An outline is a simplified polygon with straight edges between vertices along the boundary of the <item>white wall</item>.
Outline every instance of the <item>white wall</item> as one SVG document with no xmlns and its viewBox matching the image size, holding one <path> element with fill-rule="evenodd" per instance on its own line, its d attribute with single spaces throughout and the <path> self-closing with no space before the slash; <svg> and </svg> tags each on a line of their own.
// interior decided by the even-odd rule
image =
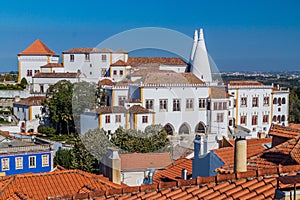
<svg viewBox="0 0 300 200">
<path fill-rule="evenodd" d="M 43 95 L 44 94 L 46 93 L 48 88 L 52 85 L 53 85 L 59 81 L 63 80 L 67 80 L 71 82 L 72 83 L 78 82 L 79 80 L 79 78 L 40 78 L 34 77 L 33 80 L 33 87 L 32 92 L 35 93 L 41 93 L 43 92 L 39 89 L 42 88 L 39 86 L 43 85 L 44 89 Z"/>
<path fill-rule="evenodd" d="M 59 57 L 57 56 L 50 56 L 48 60 L 48 56 L 44 55 L 45 56 L 33 55 L 20 55 L 22 56 L 18 56 L 19 68 L 19 76 L 20 76 L 19 80 L 20 80 L 24 77 L 26 78 L 28 83 L 32 83 L 32 76 L 33 76 L 34 76 L 34 70 L 40 70 L 40 67 L 47 64 L 48 62 L 53 63 L 58 63 L 59 59 Z M 27 76 L 27 70 L 32 70 L 32 74 L 33 75 L 31 76 Z"/>
<path fill-rule="evenodd" d="M 147 99 L 153 99 L 154 101 L 155 123 L 160 124 L 164 126 L 169 123 L 174 127 L 176 133 L 178 133 L 180 126 L 184 123 L 188 124 L 190 131 L 190 133 L 194 133 L 197 125 L 200 122 L 207 124 L 207 114 L 206 109 L 198 109 L 198 98 L 208 98 L 208 87 L 198 86 L 197 87 L 193 86 L 177 86 L 151 87 L 145 86 L 142 93 L 142 99 L 143 97 L 142 106 L 146 107 L 145 103 Z M 168 99 L 168 107 L 167 111 L 161 111 L 159 108 L 159 99 Z M 173 99 L 181 99 L 181 111 L 173 111 Z M 186 109 L 186 99 L 194 99 L 194 108 L 191 110 Z"/>
<path fill-rule="evenodd" d="M 111 133 L 113 133 L 120 127 L 118 126 L 122 126 L 124 129 L 126 125 L 126 114 L 124 113 L 111 113 L 107 114 L 102 114 L 101 119 L 102 123 L 102 127 L 99 128 L 103 128 L 106 131 L 111 131 Z M 117 123 L 115 119 L 116 119 L 116 115 L 121 115 L 121 122 L 119 123 Z M 110 123 L 106 123 L 106 116 L 110 116 Z"/>
<path fill-rule="evenodd" d="M 178 73 L 182 73 L 186 71 L 186 67 L 188 66 L 184 65 L 160 65 L 159 70 L 170 70 L 174 71 Z"/>
<path fill-rule="evenodd" d="M 276 90 L 274 91 L 273 102 L 276 97 L 277 99 L 277 104 L 273 104 L 273 114 L 274 115 L 270 117 L 273 119 L 273 116 L 276 116 L 277 116 L 278 119 L 278 116 L 285 116 L 285 121 L 279 121 L 277 120 L 272 122 L 274 123 L 287 126 L 288 124 L 289 99 L 289 90 Z M 281 98 L 281 101 L 284 97 L 285 99 L 285 104 L 281 103 L 281 104 L 278 103 L 278 99 Z"/>
</svg>

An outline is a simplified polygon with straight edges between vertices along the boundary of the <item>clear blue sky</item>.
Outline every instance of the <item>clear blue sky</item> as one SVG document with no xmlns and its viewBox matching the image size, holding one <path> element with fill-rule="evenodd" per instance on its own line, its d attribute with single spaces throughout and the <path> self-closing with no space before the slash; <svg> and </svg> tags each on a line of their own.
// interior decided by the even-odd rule
<svg viewBox="0 0 300 200">
<path fill-rule="evenodd" d="M 59 54 L 63 51 L 73 47 L 93 47 L 103 40 L 114 34 L 133 28 L 154 26 L 173 29 L 188 35 L 192 36 L 194 29 L 204 27 L 207 47 L 209 52 L 221 71 L 247 70 L 252 71 L 300 70 L 300 1 L 257 0 L 247 1 L 216 0 L 174 1 L 155 0 L 147 1 L 136 0 L 124 1 L 102 1 L 98 0 L 92 1 L 58 1 L 54 0 L 48 1 L 27 0 L 29 1 L 1 1 L 0 20 L 0 61 L 1 71 L 17 70 L 17 59 L 16 54 L 20 52 L 35 40 L 39 38 L 54 51 Z"/>
</svg>

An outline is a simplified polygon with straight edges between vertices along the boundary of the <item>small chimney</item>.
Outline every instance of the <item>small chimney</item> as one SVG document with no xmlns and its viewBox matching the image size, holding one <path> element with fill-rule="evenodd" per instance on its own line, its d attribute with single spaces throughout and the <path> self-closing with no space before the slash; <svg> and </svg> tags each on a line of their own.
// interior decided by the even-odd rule
<svg viewBox="0 0 300 200">
<path fill-rule="evenodd" d="M 149 182 L 148 184 L 153 184 L 153 178 L 155 171 L 153 168 L 152 170 L 150 170 L 148 174 Z"/>
<path fill-rule="evenodd" d="M 251 136 L 247 133 L 243 132 L 238 132 L 240 133 L 235 133 L 232 135 L 236 138 L 235 140 L 234 159 L 234 172 L 243 172 L 247 171 L 247 145 L 246 136 Z"/>
<path fill-rule="evenodd" d="M 188 172 L 186 169 L 182 169 L 182 180 L 187 180 Z"/>
<path fill-rule="evenodd" d="M 105 176 L 109 178 L 109 180 L 115 183 L 120 184 L 121 184 L 121 160 L 118 153 L 118 150 L 114 148 L 108 148 L 107 151 L 107 155 L 102 158 L 101 163 L 103 169 L 102 170 Z"/>
</svg>

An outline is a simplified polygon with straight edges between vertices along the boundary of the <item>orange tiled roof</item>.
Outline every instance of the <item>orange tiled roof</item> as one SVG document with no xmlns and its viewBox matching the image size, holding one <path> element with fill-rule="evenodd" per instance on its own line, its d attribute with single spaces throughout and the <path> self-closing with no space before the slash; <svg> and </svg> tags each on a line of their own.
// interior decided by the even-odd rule
<svg viewBox="0 0 300 200">
<path fill-rule="evenodd" d="M 287 138 L 289 139 L 296 138 L 300 135 L 300 129 L 295 128 L 292 126 L 285 127 L 287 126 L 282 126 L 274 124 L 273 123 L 270 129 L 268 134 L 272 136 L 275 136 Z"/>
<path fill-rule="evenodd" d="M 210 91 L 209 98 L 216 99 L 224 98 L 228 98 L 229 96 L 229 94 L 224 90 L 226 89 L 222 90 L 221 88 L 211 87 L 210 86 Z"/>
<path fill-rule="evenodd" d="M 262 152 L 266 150 L 266 147 L 264 147 L 264 144 L 270 143 L 272 140 L 271 138 L 264 138 L 262 139 L 248 139 L 247 142 L 247 158 L 249 158 Z M 226 164 L 224 165 L 233 166 L 234 162 L 234 142 L 230 142 L 233 144 L 232 147 L 226 147 L 218 149 L 214 149 L 213 152 Z"/>
<path fill-rule="evenodd" d="M 27 98 L 26 98 L 18 102 L 14 103 L 14 105 L 19 105 L 34 106 L 40 106 L 42 104 L 42 100 L 46 99 L 46 97 L 44 96 L 32 96 Z"/>
<path fill-rule="evenodd" d="M 171 158 L 169 153 L 167 152 L 163 152 L 165 153 L 136 153 L 124 154 L 120 154 L 121 162 L 121 169 L 124 170 L 143 169 L 153 169 L 164 168 L 169 165 L 171 164 Z"/>
<path fill-rule="evenodd" d="M 130 66 L 134 67 L 146 65 L 151 65 L 152 67 L 153 63 L 155 65 L 159 64 L 168 65 L 187 65 L 187 63 L 180 58 L 176 58 L 158 57 L 129 57 L 127 63 Z"/>
<path fill-rule="evenodd" d="M 23 51 L 17 55 L 50 55 L 59 56 L 56 54 L 39 39 L 38 39 L 35 41 L 28 47 Z"/>
<path fill-rule="evenodd" d="M 166 84 L 201 84 L 199 85 L 205 84 L 204 82 L 191 73 L 178 73 L 171 71 L 167 71 L 169 72 L 153 73 L 149 73 L 147 74 L 141 79 L 144 84 L 147 85 Z"/>
<path fill-rule="evenodd" d="M 127 66 L 127 63 L 122 60 L 118 60 L 118 61 L 110 65 L 111 66 Z"/>
<path fill-rule="evenodd" d="M 229 84 L 231 86 L 263 86 L 265 85 L 257 81 L 243 80 L 237 80 L 235 81 L 230 81 L 226 84 L 228 85 Z"/>
<path fill-rule="evenodd" d="M 60 170 L 58 171 L 35 174 L 26 174 L 10 176 L 4 177 L 0 179 L 0 199 L 25 199 L 36 200 L 47 199 L 47 197 L 55 197 L 70 194 L 74 194 L 82 192 L 100 191 L 104 191 L 111 188 L 116 189 L 124 187 L 124 186 L 112 183 L 106 178 L 101 175 L 95 175 L 79 170 Z"/>
<path fill-rule="evenodd" d="M 128 111 L 130 112 L 128 113 L 138 114 L 153 113 L 153 112 L 139 105 L 134 105 L 130 107 Z"/>
<path fill-rule="evenodd" d="M 63 67 L 63 64 L 61 63 L 48 63 L 45 65 L 40 67 L 43 68 L 48 68 L 53 67 L 51 68 L 58 67 L 60 68 Z"/>
<path fill-rule="evenodd" d="M 168 166 L 167 169 L 163 170 L 158 170 L 160 171 L 155 172 L 153 180 L 157 182 L 171 180 L 177 180 L 181 179 L 181 173 L 182 169 L 186 169 L 187 170 L 189 175 L 192 174 L 192 159 L 182 158 L 180 158 L 173 163 Z"/>
<path fill-rule="evenodd" d="M 300 124 L 291 123 L 290 122 L 288 127 L 295 129 L 300 129 Z"/>
<path fill-rule="evenodd" d="M 79 76 L 79 73 L 75 73 L 68 72 L 64 73 L 36 73 L 34 76 L 34 78 L 75 78 Z"/>
<path fill-rule="evenodd" d="M 98 82 L 98 85 L 103 86 L 107 85 L 105 86 L 112 86 L 116 84 L 110 79 L 108 78 L 104 78 L 102 79 Z"/>
<path fill-rule="evenodd" d="M 239 172 L 235 174 L 220 174 L 216 176 L 206 177 L 198 177 L 194 179 L 155 183 L 150 185 L 145 185 L 133 187 L 126 187 L 118 190 L 114 189 L 110 189 L 105 192 L 93 193 L 91 192 L 83 194 L 74 194 L 72 199 L 86 199 L 90 197 L 102 199 L 138 199 L 142 200 L 147 199 L 174 199 L 183 200 L 187 199 L 191 200 L 204 199 L 210 200 L 221 199 L 228 199 L 232 200 L 239 199 L 270 200 L 274 198 L 275 191 L 278 187 L 282 189 L 286 181 L 281 178 L 283 175 L 289 182 L 289 179 L 295 180 L 297 178 L 287 178 L 286 173 L 290 176 L 295 174 L 300 171 L 300 165 L 289 167 L 281 167 L 270 169 L 264 169 L 255 171 Z M 68 196 L 64 196 L 60 199 L 67 199 L 70 195 Z M 280 177 L 279 182 L 276 180 Z"/>
<path fill-rule="evenodd" d="M 127 111 L 125 107 L 121 106 L 103 106 L 105 107 L 100 107 L 96 109 L 96 113 L 98 114 L 102 114 L 117 113 L 126 113 Z"/>
</svg>

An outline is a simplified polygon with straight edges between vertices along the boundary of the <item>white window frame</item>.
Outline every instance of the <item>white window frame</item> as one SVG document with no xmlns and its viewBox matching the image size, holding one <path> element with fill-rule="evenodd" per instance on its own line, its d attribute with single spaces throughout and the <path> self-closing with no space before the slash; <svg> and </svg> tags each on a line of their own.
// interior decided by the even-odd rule
<svg viewBox="0 0 300 200">
<path fill-rule="evenodd" d="M 2 171 L 6 171 L 10 170 L 10 158 L 2 158 L 1 161 Z M 3 167 L 6 166 L 6 168 Z"/>
<path fill-rule="evenodd" d="M 43 156 L 42 154 L 42 167 L 48 167 L 50 165 L 49 162 L 49 155 L 48 154 L 44 154 Z M 46 156 L 46 162 L 44 162 L 45 160 L 44 161 L 45 158 Z"/>
<path fill-rule="evenodd" d="M 186 99 L 186 110 L 189 110 L 190 111 L 194 109 L 194 99 L 190 98 Z"/>
<path fill-rule="evenodd" d="M 16 157 L 15 160 L 15 168 L 18 169 L 23 169 L 23 157 Z M 21 161 L 18 161 L 19 160 Z"/>
<path fill-rule="evenodd" d="M 167 112 L 168 110 L 168 99 L 159 99 L 159 111 L 162 112 Z"/>
<path fill-rule="evenodd" d="M 28 167 L 31 168 L 36 168 L 36 156 L 29 156 L 28 159 Z M 34 158 L 34 166 L 32 165 L 31 164 L 31 158 Z"/>
<path fill-rule="evenodd" d="M 153 110 L 154 108 L 154 99 L 146 99 L 145 101 L 145 105 L 146 109 Z"/>
</svg>

